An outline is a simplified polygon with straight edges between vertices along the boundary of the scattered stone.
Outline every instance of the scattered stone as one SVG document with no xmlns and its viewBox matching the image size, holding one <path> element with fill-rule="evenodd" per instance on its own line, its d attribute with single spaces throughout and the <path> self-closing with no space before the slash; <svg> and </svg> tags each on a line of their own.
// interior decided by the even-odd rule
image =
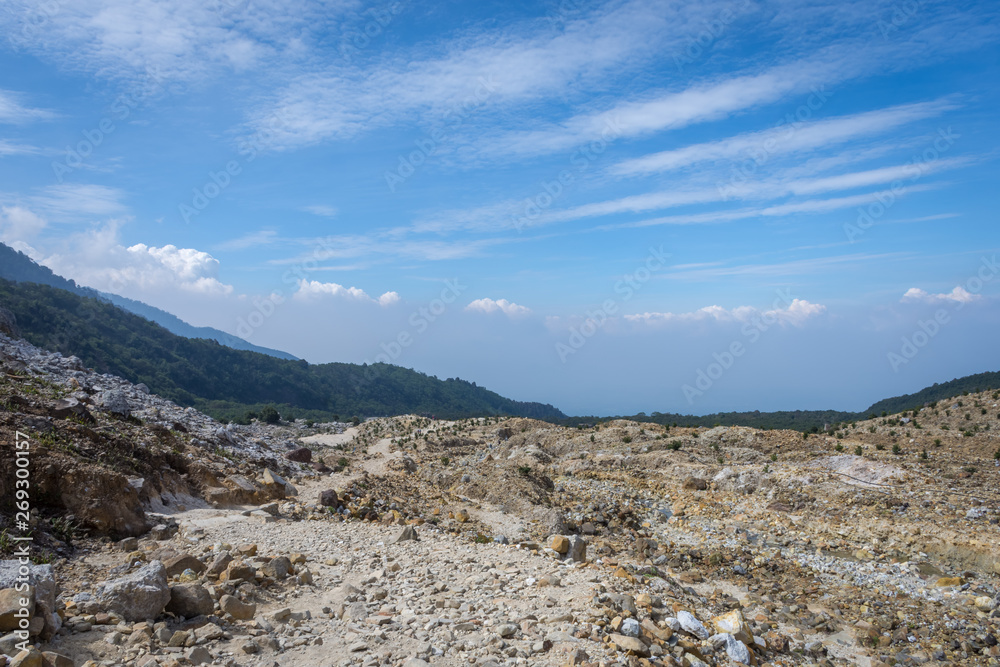
<svg viewBox="0 0 1000 667">
<path fill-rule="evenodd" d="M 324 507 L 331 507 L 335 508 L 341 505 L 337 492 L 331 488 L 320 492 L 319 501 L 320 505 Z"/>
<path fill-rule="evenodd" d="M 98 585 L 95 594 L 96 599 L 105 609 L 115 612 L 127 621 L 145 620 L 158 617 L 172 597 L 167 582 L 166 570 L 160 561 L 155 560 L 133 573 Z"/>
<path fill-rule="evenodd" d="M 682 486 L 683 490 L 693 490 L 700 491 L 705 490 L 709 487 L 707 481 L 703 479 L 695 477 L 689 477 L 684 482 Z"/>
<path fill-rule="evenodd" d="M 220 598 L 219 603 L 221 610 L 238 620 L 249 620 L 253 618 L 256 613 L 256 604 L 252 603 L 246 603 L 231 595 L 224 595 Z"/>
<path fill-rule="evenodd" d="M 310 463 L 312 460 L 312 451 L 305 447 L 300 447 L 290 451 L 285 454 L 285 458 L 290 461 L 302 463 Z"/>
<path fill-rule="evenodd" d="M 170 587 L 170 598 L 164 610 L 179 616 L 190 618 L 202 615 L 210 615 L 214 609 L 214 602 L 208 591 L 201 585 L 197 583 L 185 583 Z"/>
<path fill-rule="evenodd" d="M 650 653 L 649 649 L 644 642 L 637 638 L 614 633 L 609 636 L 611 640 L 621 651 L 631 652 L 636 655 L 642 657 L 649 657 Z"/>
<path fill-rule="evenodd" d="M 676 617 L 681 629 L 701 639 L 707 639 L 711 635 L 701 622 L 689 612 L 683 610 L 678 612 Z"/>
<path fill-rule="evenodd" d="M 406 541 L 416 541 L 419 539 L 416 531 L 414 527 L 410 525 L 407 525 L 401 530 L 394 540 L 395 544 Z"/>
</svg>

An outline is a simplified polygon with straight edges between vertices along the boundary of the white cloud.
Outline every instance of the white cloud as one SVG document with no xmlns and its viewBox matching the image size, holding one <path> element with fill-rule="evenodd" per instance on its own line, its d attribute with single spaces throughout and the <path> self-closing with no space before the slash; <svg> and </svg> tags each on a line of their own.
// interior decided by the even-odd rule
<svg viewBox="0 0 1000 667">
<path fill-rule="evenodd" d="M 939 101 L 896 106 L 864 113 L 793 125 L 785 123 L 781 126 L 758 132 L 747 133 L 720 140 L 687 146 L 683 148 L 665 151 L 625 161 L 611 168 L 613 174 L 631 175 L 659 172 L 687 167 L 697 163 L 725 160 L 772 158 L 778 155 L 796 153 L 886 131 L 907 123 L 935 116 L 957 107 L 953 102 Z"/>
<path fill-rule="evenodd" d="M 271 244 L 277 238 L 277 233 L 273 230 L 261 230 L 221 243 L 218 247 L 225 250 L 241 250 L 258 246 Z"/>
<path fill-rule="evenodd" d="M 400 297 L 398 293 L 394 291 L 390 291 L 382 294 L 378 299 L 378 303 L 383 306 L 388 306 L 396 304 L 400 301 Z"/>
<path fill-rule="evenodd" d="M 530 309 L 504 299 L 495 300 L 490 298 L 481 298 L 470 302 L 464 310 L 485 313 L 490 313 L 501 312 L 509 317 L 518 317 L 525 316 L 531 313 Z"/>
<path fill-rule="evenodd" d="M 41 120 L 50 120 L 56 117 L 54 113 L 47 110 L 25 106 L 20 103 L 21 95 L 10 91 L 0 90 L 0 123 L 13 124 L 21 124 Z"/>
<path fill-rule="evenodd" d="M 939 304 L 947 302 L 968 303 L 981 299 L 981 295 L 972 294 L 961 286 L 956 286 L 950 293 L 933 294 L 919 288 L 911 288 L 901 297 L 901 302 L 908 303 L 918 303 Z"/>
<path fill-rule="evenodd" d="M 46 220 L 40 216 L 25 208 L 18 206 L 0 207 L 0 239 L 9 245 L 18 242 L 25 242 L 33 238 L 48 225 Z"/>
<path fill-rule="evenodd" d="M 543 129 L 508 133 L 493 140 L 492 151 L 514 155 L 537 155 L 567 150 L 603 138 L 627 138 L 641 136 L 668 129 L 678 129 L 692 124 L 721 119 L 732 113 L 775 101 L 793 92 L 807 90 L 810 84 L 824 82 L 829 69 L 825 66 L 803 63 L 792 66 L 780 66 L 763 73 L 737 76 L 710 83 L 700 83 L 679 91 L 663 92 L 647 100 L 622 102 L 604 111 L 579 114 L 558 125 Z"/>
<path fill-rule="evenodd" d="M 299 279 L 298 288 L 293 296 L 299 300 L 319 299 L 325 296 L 331 296 L 361 302 L 375 303 L 384 306 L 391 306 L 401 301 L 398 293 L 394 291 L 386 292 L 376 299 L 368 295 L 363 289 L 355 287 L 348 287 L 335 283 L 326 283 Z"/>
<path fill-rule="evenodd" d="M 233 292 L 233 287 L 218 280 L 220 263 L 208 253 L 190 248 L 179 248 L 173 245 L 149 246 L 141 243 L 126 247 L 119 242 L 120 221 L 113 220 L 104 226 L 68 237 L 63 244 L 63 250 L 44 254 L 37 259 L 56 273 L 86 286 L 149 302 L 175 297 L 179 294 L 207 297 L 227 296 Z"/>
<path fill-rule="evenodd" d="M 752 200 L 757 199 L 778 199 L 782 197 L 808 195 L 880 185 L 897 181 L 905 184 L 934 173 L 967 165 L 970 161 L 964 158 L 934 160 L 920 165 L 905 164 L 820 178 L 804 179 L 787 179 L 780 176 L 770 179 L 739 184 L 726 184 L 722 187 L 652 192 L 583 205 L 538 216 L 533 224 L 543 224 L 625 213 L 635 213 L 690 205 L 723 202 L 730 199 Z M 805 205 L 805 210 L 814 210 L 812 205 L 794 201 L 768 214 L 784 214 L 798 212 L 798 207 Z M 734 216 L 736 212 L 719 212 L 719 216 Z M 875 197 L 873 193 L 858 196 L 867 199 Z"/>
<path fill-rule="evenodd" d="M 60 184 L 45 187 L 38 190 L 37 194 L 27 197 L 33 208 L 40 209 L 51 219 L 56 221 L 71 220 L 78 220 L 82 218 L 101 217 L 122 213 L 126 208 L 122 201 L 125 193 L 119 189 L 100 185 L 86 184 Z"/>
<path fill-rule="evenodd" d="M 134 81 L 189 81 L 222 76 L 234 71 L 242 71 L 299 56 L 301 39 L 313 30 L 321 30 L 338 19 L 344 10 L 358 6 L 354 0 L 315 2 L 304 0 L 257 0 L 253 2 L 202 2 L 198 0 L 177 0 L 167 3 L 150 0 L 82 0 L 53 3 L 54 10 L 31 0 L 10 0 L 0 16 L 0 25 L 12 46 L 55 60 L 62 67 L 96 73 L 101 76 Z"/>
<path fill-rule="evenodd" d="M 40 149 L 34 146 L 23 144 L 16 144 L 6 140 L 0 139 L 0 157 L 15 155 L 37 155 L 43 152 Z"/>
<path fill-rule="evenodd" d="M 621 0 L 591 7 L 561 22 L 542 18 L 478 32 L 469 31 L 440 44 L 421 44 L 408 53 L 388 54 L 369 66 L 322 66 L 301 74 L 250 119 L 254 129 L 270 126 L 276 117 L 282 122 L 273 131 L 274 147 L 281 149 L 313 144 L 326 140 L 350 138 L 377 127 L 426 116 L 451 128 L 472 113 L 479 115 L 484 109 L 534 99 L 572 95 L 592 81 L 635 66 L 657 51 L 680 50 L 693 34 L 725 6 L 722 2 L 664 4 L 645 0 Z"/>
<path fill-rule="evenodd" d="M 686 323 L 711 320 L 717 322 L 749 322 L 756 318 L 767 320 L 775 320 L 781 323 L 799 326 L 809 319 L 825 312 L 825 306 L 794 298 L 785 308 L 774 308 L 770 310 L 762 311 L 750 306 L 741 306 L 728 310 L 716 305 L 705 307 L 696 311 L 683 313 L 659 312 L 646 312 L 641 314 L 625 315 L 624 319 L 631 323 L 654 326 L 675 323 Z"/>
</svg>

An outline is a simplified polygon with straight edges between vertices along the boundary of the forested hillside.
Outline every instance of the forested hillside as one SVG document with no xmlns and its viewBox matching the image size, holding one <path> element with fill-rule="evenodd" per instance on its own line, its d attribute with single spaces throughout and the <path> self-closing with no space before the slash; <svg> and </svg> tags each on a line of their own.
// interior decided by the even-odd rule
<svg viewBox="0 0 1000 667">
<path fill-rule="evenodd" d="M 22 335 L 34 345 L 81 358 L 89 367 L 148 385 L 152 391 L 183 405 L 193 405 L 217 417 L 236 420 L 266 404 L 275 404 L 283 415 L 319 418 L 358 416 L 362 417 L 414 413 L 446 418 L 502 414 L 552 420 L 566 417 L 558 409 L 546 404 L 514 401 L 460 379 L 441 380 L 409 369 L 385 364 L 365 365 L 338 363 L 311 365 L 302 360 L 285 360 L 259 353 L 231 349 L 214 341 L 179 337 L 154 323 L 102 301 L 44 285 L 0 280 L 0 305 L 15 314 Z"/>
</svg>

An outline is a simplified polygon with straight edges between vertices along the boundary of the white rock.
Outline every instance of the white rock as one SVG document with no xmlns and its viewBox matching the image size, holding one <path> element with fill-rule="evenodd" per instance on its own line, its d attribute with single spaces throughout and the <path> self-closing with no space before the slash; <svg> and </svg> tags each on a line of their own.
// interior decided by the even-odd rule
<svg viewBox="0 0 1000 667">
<path fill-rule="evenodd" d="M 680 611 L 677 616 L 677 620 L 683 630 L 701 639 L 706 639 L 711 635 L 702 623 L 690 613 L 686 611 Z"/>
</svg>

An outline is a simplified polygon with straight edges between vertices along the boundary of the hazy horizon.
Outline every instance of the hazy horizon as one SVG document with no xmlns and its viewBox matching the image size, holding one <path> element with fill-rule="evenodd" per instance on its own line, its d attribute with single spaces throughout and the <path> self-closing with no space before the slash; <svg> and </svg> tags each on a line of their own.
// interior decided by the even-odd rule
<svg viewBox="0 0 1000 667">
<path fill-rule="evenodd" d="M 987 2 L 952 3 L 618 2 L 485 3 L 241 2 L 83 0 L 74 3 L 14 1 L 0 15 L 0 239 L 66 278 L 162 308 L 197 326 L 211 326 L 318 363 L 386 361 L 443 378 L 460 377 L 514 399 L 550 403 L 570 415 L 813 409 L 862 410 L 875 401 L 966 375 L 1000 368 L 997 192 L 1000 8 Z"/>
</svg>

